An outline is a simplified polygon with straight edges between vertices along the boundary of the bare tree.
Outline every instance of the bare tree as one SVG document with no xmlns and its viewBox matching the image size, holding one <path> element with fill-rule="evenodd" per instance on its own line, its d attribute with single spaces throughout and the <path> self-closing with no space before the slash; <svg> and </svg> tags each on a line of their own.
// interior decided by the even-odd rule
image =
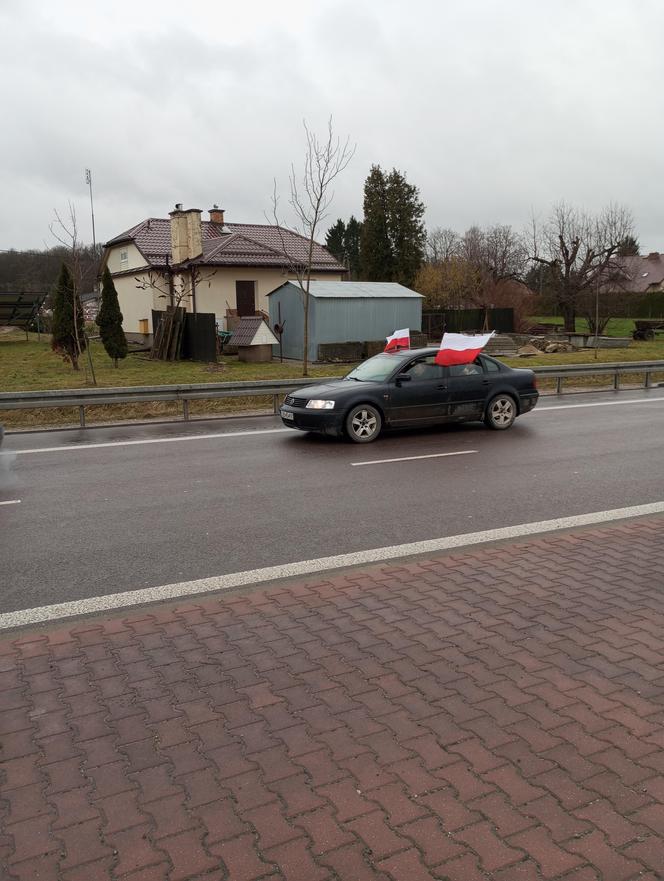
<svg viewBox="0 0 664 881">
<path fill-rule="evenodd" d="M 427 233 L 425 249 L 425 262 L 434 265 L 438 265 L 458 256 L 461 243 L 461 238 L 457 232 L 449 228 L 436 227 Z"/>
<path fill-rule="evenodd" d="M 301 255 L 294 254 L 292 244 L 287 243 L 283 231 L 288 228 L 279 218 L 279 199 L 275 180 L 272 201 L 272 218 L 281 238 L 282 249 L 290 271 L 294 274 L 301 293 L 303 308 L 303 377 L 308 375 L 309 312 L 310 298 L 310 287 L 314 250 L 318 230 L 325 219 L 334 194 L 331 190 L 332 183 L 348 165 L 355 152 L 355 146 L 351 147 L 348 138 L 343 142 L 333 134 L 332 120 L 330 116 L 325 137 L 320 138 L 309 129 L 307 122 L 303 122 L 306 138 L 306 144 L 303 170 L 298 177 L 293 164 L 289 178 L 290 192 L 289 201 L 295 216 L 294 231 L 306 240 L 305 254 Z"/>
<path fill-rule="evenodd" d="M 619 256 L 621 245 L 633 232 L 633 219 L 630 211 L 623 206 L 611 204 L 595 216 L 581 211 L 561 201 L 554 207 L 548 219 L 540 229 L 534 218 L 532 226 L 531 260 L 547 268 L 547 283 L 551 288 L 564 320 L 565 331 L 574 333 L 576 317 L 583 299 L 586 303 L 593 293 L 598 299 L 602 290 L 615 289 L 624 275 Z"/>
</svg>

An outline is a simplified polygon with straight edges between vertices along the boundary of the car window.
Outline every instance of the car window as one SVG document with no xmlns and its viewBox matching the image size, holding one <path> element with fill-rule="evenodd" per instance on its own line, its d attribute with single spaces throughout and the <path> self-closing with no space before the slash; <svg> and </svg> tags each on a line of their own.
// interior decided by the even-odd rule
<svg viewBox="0 0 664 881">
<path fill-rule="evenodd" d="M 483 374 L 483 370 L 481 364 L 474 362 L 473 363 L 461 365 L 453 365 L 449 367 L 449 376 L 470 376 Z"/>
<path fill-rule="evenodd" d="M 488 357 L 481 357 L 480 360 L 484 368 L 487 372 L 492 373 L 500 372 L 500 366 L 497 362 L 492 359 Z"/>
<path fill-rule="evenodd" d="M 359 365 L 347 374 L 345 379 L 352 379 L 360 381 L 385 381 L 397 367 L 401 356 L 393 354 L 389 354 L 381 353 L 371 358 Z"/>
<path fill-rule="evenodd" d="M 434 362 L 435 355 L 429 355 L 417 359 L 406 366 L 402 372 L 407 373 L 412 377 L 413 381 L 437 379 L 442 377 L 442 368 Z"/>
</svg>

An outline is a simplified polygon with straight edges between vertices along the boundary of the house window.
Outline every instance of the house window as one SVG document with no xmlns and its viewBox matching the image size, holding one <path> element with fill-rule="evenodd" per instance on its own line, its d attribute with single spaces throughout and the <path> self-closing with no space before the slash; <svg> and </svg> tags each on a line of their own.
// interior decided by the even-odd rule
<svg viewBox="0 0 664 881">
<path fill-rule="evenodd" d="M 120 251 L 120 269 L 124 269 L 128 268 L 128 249 L 124 249 Z"/>
</svg>

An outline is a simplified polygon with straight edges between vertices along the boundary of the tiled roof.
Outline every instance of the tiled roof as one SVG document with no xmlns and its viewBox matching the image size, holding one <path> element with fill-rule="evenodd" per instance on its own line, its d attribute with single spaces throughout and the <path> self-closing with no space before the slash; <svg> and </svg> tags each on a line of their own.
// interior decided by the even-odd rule
<svg viewBox="0 0 664 881">
<path fill-rule="evenodd" d="M 637 293 L 644 293 L 654 286 L 659 288 L 664 281 L 664 254 L 654 252 L 646 256 L 629 256 L 622 258 L 621 262 L 628 279 L 625 285 L 626 290 Z"/>
<path fill-rule="evenodd" d="M 228 346 L 237 347 L 256 345 L 266 345 L 277 344 L 278 340 L 264 321 L 262 317 L 258 316 L 243 316 L 228 342 Z"/>
<path fill-rule="evenodd" d="M 202 221 L 203 256 L 192 262 L 208 265 L 230 265 L 287 267 L 289 262 L 286 253 L 294 263 L 305 263 L 307 258 L 308 240 L 286 229 L 268 225 L 229 223 L 222 225 L 207 221 Z M 152 266 L 164 266 L 171 252 L 170 220 L 161 218 L 149 218 L 106 242 L 107 247 L 132 240 Z M 344 272 L 345 268 L 320 244 L 314 243 L 312 268 L 317 271 Z"/>
</svg>

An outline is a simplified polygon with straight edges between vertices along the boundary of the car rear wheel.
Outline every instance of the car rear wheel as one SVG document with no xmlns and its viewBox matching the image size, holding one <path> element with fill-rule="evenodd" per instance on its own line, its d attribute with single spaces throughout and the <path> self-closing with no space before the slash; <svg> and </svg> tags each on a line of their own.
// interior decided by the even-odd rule
<svg viewBox="0 0 664 881">
<path fill-rule="evenodd" d="M 509 395 L 504 394 L 493 397 L 487 406 L 484 420 L 487 427 L 494 430 L 505 430 L 511 427 L 514 422 L 517 415 L 517 408 L 515 400 Z"/>
<path fill-rule="evenodd" d="M 347 434 L 350 440 L 356 443 L 368 443 L 375 440 L 381 432 L 382 422 L 381 416 L 378 410 L 372 406 L 367 404 L 362 404 L 352 408 L 346 418 L 345 426 Z"/>
</svg>

